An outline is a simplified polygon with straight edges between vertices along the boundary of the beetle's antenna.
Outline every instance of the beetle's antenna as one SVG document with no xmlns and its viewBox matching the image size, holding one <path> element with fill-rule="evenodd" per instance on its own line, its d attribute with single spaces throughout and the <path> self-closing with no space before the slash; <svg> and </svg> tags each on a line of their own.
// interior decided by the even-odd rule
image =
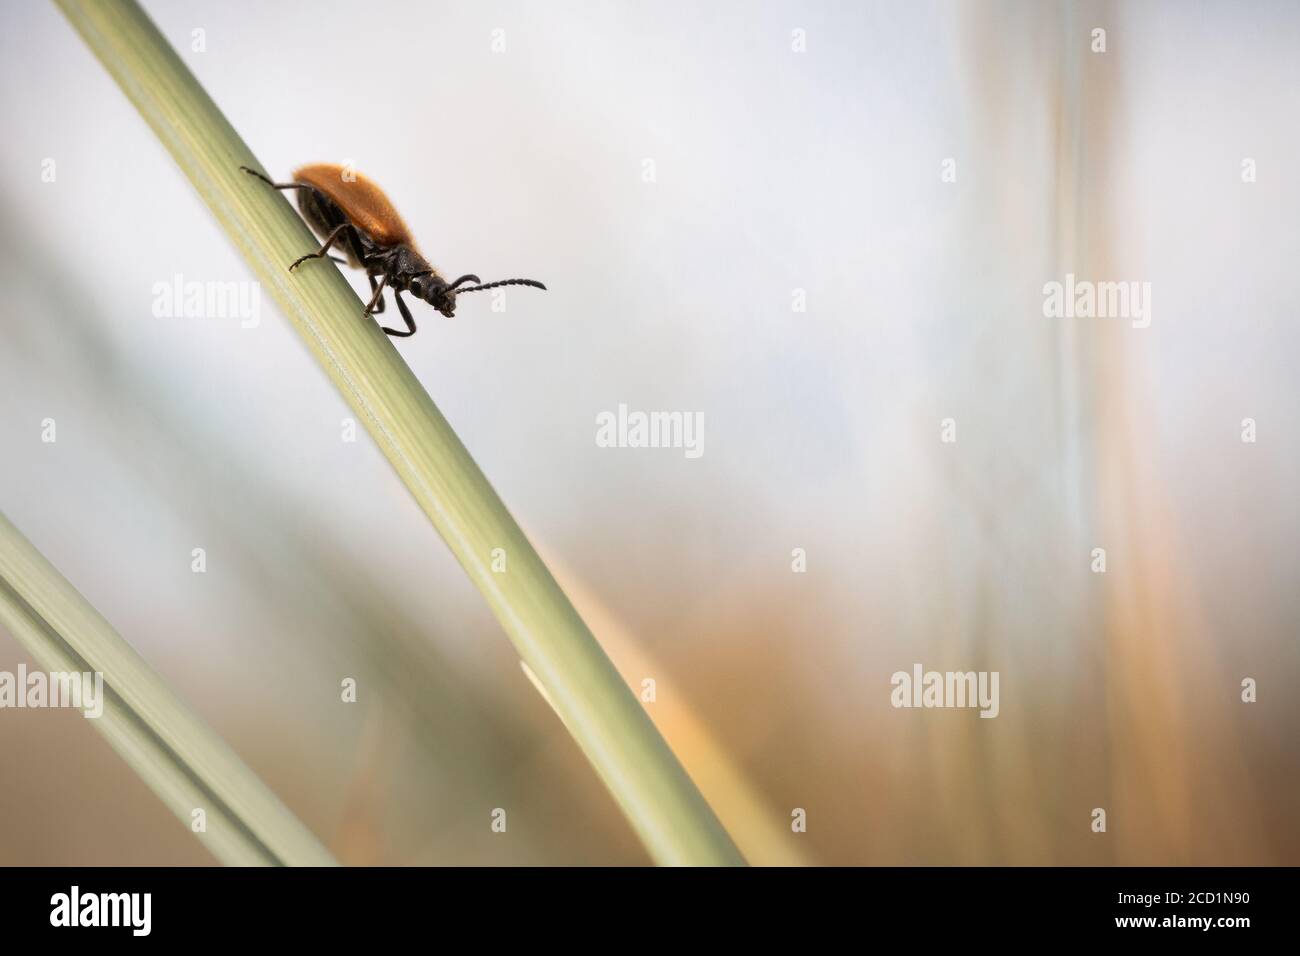
<svg viewBox="0 0 1300 956">
<path fill-rule="evenodd" d="M 458 278 L 448 286 L 448 291 L 453 291 L 466 282 L 481 283 L 482 280 L 476 275 L 471 274 L 467 274 Z"/>
<path fill-rule="evenodd" d="M 486 290 L 502 286 L 515 285 L 522 285 L 537 288 L 545 291 L 547 288 L 544 284 L 538 281 L 529 279 L 507 279 L 493 282 L 486 284 L 456 290 L 458 294 Z"/>
</svg>

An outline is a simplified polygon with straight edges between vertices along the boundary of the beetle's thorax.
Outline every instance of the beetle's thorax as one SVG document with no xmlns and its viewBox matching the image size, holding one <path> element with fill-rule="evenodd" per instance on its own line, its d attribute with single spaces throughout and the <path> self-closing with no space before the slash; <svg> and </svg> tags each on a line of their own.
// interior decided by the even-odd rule
<svg viewBox="0 0 1300 956">
<path fill-rule="evenodd" d="M 411 279 L 420 275 L 438 275 L 435 269 L 413 248 L 404 245 L 395 247 L 388 253 L 385 271 L 390 275 L 390 282 L 403 289 L 407 287 Z"/>
</svg>

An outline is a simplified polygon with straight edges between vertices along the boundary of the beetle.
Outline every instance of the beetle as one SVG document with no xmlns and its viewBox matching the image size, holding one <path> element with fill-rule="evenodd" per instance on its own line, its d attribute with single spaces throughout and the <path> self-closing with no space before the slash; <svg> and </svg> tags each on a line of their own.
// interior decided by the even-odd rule
<svg viewBox="0 0 1300 956">
<path fill-rule="evenodd" d="M 453 317 L 457 295 L 511 285 L 521 285 L 546 290 L 546 285 L 532 279 L 509 279 L 483 284 L 477 275 L 466 274 L 449 283 L 416 249 L 412 236 L 389 199 L 372 180 L 340 165 L 319 163 L 302 166 L 293 173 L 293 182 L 277 183 L 247 165 L 239 168 L 278 190 L 298 190 L 299 213 L 324 243 L 318 251 L 300 257 L 288 266 L 291 272 L 307 260 L 326 258 L 365 269 L 373 294 L 363 313 L 364 318 L 385 312 L 384 289 L 391 288 L 399 311 L 407 327 L 405 331 L 380 326 L 389 336 L 406 337 L 415 334 L 416 325 L 401 293 L 407 291 L 425 301 L 447 317 Z M 337 245 L 346 253 L 346 259 L 329 255 L 329 250 Z"/>
</svg>

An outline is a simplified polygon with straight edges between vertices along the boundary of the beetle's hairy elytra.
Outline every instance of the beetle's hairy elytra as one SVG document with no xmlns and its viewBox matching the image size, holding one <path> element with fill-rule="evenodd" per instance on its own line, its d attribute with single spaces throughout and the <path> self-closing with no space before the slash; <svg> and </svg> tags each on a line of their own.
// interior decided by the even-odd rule
<svg viewBox="0 0 1300 956">
<path fill-rule="evenodd" d="M 303 218 L 324 243 L 318 251 L 302 256 L 289 265 L 290 272 L 309 259 L 330 258 L 365 270 L 373 293 L 363 317 L 385 312 L 384 289 L 390 288 L 407 329 L 403 331 L 381 327 L 390 336 L 403 337 L 413 335 L 417 327 L 400 293 L 407 292 L 427 302 L 448 318 L 454 315 L 457 295 L 510 285 L 523 285 L 545 290 L 546 286 L 532 279 L 509 279 L 483 284 L 477 275 L 466 274 L 449 283 L 417 250 L 409 231 L 389 199 L 371 179 L 336 164 L 309 164 L 294 171 L 292 183 L 276 183 L 262 173 L 242 165 L 240 169 L 279 190 L 298 189 L 298 205 Z M 346 255 L 344 260 L 329 255 L 329 250 L 337 245 Z"/>
</svg>

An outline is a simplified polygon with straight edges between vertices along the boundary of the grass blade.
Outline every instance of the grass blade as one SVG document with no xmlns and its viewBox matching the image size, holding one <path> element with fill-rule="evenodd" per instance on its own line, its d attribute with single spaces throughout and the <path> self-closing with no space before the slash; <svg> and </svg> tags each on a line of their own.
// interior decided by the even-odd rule
<svg viewBox="0 0 1300 956">
<path fill-rule="evenodd" d="M 316 267 L 289 274 L 285 265 L 319 244 L 283 197 L 238 170 L 240 165 L 263 168 L 144 12 L 132 0 L 55 0 L 63 12 L 163 142 L 365 426 L 492 609 L 526 665 L 656 861 L 666 864 L 743 864 L 734 844 L 474 461 L 395 348 L 374 322 L 361 320 L 362 303 L 336 268 Z M 506 551 L 508 572 L 496 575 L 488 566 L 495 548 Z"/>
<path fill-rule="evenodd" d="M 89 720 L 178 818 L 189 827 L 193 808 L 202 808 L 206 815 L 206 832 L 195 834 L 220 861 L 234 865 L 332 865 L 335 861 L 310 832 L 215 733 L 187 709 L 117 632 L 0 512 L 0 624 L 10 631 L 45 670 L 75 673 L 100 672 L 104 675 L 104 708 L 102 716 Z"/>
</svg>

